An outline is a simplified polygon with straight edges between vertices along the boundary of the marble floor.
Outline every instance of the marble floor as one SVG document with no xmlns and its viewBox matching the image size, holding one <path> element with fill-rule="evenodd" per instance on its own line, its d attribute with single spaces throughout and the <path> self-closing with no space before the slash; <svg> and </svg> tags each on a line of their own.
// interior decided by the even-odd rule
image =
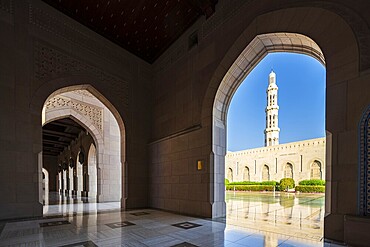
<svg viewBox="0 0 370 247">
<path fill-rule="evenodd" d="M 299 220 L 295 215 L 302 215 L 302 219 L 320 219 L 319 226 L 321 219 L 321 214 L 313 212 L 314 217 L 311 217 L 309 205 L 321 205 L 320 197 L 302 197 L 286 198 L 281 195 L 262 195 L 254 194 L 250 195 L 227 193 L 227 218 L 213 220 L 180 215 L 153 209 L 147 209 L 128 211 L 120 211 L 116 208 L 100 208 L 99 203 L 91 202 L 84 202 L 78 200 L 71 204 L 53 204 L 45 205 L 43 209 L 49 213 L 38 219 L 0 222 L 0 246 L 83 246 L 87 247 L 100 246 L 137 246 L 164 247 L 168 246 L 187 247 L 201 246 L 254 247 L 262 246 L 269 247 L 276 246 L 289 247 L 298 246 L 302 247 L 315 246 L 340 246 L 333 243 L 327 243 L 315 237 L 316 232 L 308 232 L 306 236 L 298 234 L 287 228 L 279 232 L 275 228 L 284 228 L 286 221 L 273 223 L 275 219 L 281 219 L 288 220 L 291 216 L 291 225 L 296 227 Z M 95 210 L 85 211 L 83 206 L 89 204 Z M 304 229 L 309 229 L 310 223 L 301 224 Z M 53 211 L 53 206 L 61 206 L 62 210 Z M 285 210 L 291 206 L 293 210 Z M 269 207 L 265 207 L 267 202 Z"/>
</svg>

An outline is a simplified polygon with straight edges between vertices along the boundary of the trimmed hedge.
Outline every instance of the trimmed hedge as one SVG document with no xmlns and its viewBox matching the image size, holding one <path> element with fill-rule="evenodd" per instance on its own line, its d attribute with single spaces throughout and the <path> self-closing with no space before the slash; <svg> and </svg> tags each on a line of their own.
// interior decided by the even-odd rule
<svg viewBox="0 0 370 247">
<path fill-rule="evenodd" d="M 274 186 L 278 184 L 278 182 L 274 181 L 267 181 L 261 182 L 245 181 L 241 181 L 237 182 L 232 182 L 228 184 L 231 185 L 269 185 Z"/>
<path fill-rule="evenodd" d="M 310 180 L 303 180 L 299 182 L 299 185 L 310 186 L 325 186 L 325 180 L 312 179 Z"/>
<path fill-rule="evenodd" d="M 275 186 L 273 185 L 235 185 L 230 184 L 226 185 L 226 190 L 233 190 L 235 189 L 237 191 L 273 191 Z"/>
<path fill-rule="evenodd" d="M 325 193 L 325 186 L 309 186 L 303 185 L 299 185 L 295 187 L 295 191 L 297 192 L 310 193 Z"/>
<path fill-rule="evenodd" d="M 295 183 L 293 179 L 291 178 L 284 178 L 280 180 L 280 185 L 279 187 L 280 191 L 285 191 L 287 189 L 291 189 L 295 187 Z"/>
<path fill-rule="evenodd" d="M 225 178 L 225 185 L 226 185 L 230 183 L 228 179 Z"/>
</svg>

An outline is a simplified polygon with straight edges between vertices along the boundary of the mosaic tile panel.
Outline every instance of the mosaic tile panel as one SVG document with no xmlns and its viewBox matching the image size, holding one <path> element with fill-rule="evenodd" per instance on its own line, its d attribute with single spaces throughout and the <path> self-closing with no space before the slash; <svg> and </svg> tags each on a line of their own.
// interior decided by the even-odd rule
<svg viewBox="0 0 370 247">
<path fill-rule="evenodd" d="M 184 229 L 190 229 L 201 226 L 201 225 L 189 222 L 183 222 L 181 223 L 173 224 L 172 226 L 178 227 Z"/>
</svg>

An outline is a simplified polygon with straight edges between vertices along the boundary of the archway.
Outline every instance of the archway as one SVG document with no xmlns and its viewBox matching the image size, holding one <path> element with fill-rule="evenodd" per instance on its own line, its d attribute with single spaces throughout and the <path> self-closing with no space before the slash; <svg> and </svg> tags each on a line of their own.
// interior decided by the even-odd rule
<svg viewBox="0 0 370 247">
<path fill-rule="evenodd" d="M 319 46 L 311 39 L 307 36 L 295 33 L 269 33 L 257 35 L 244 49 L 228 70 L 222 80 L 215 95 L 213 103 L 212 124 L 212 147 L 214 158 L 214 166 L 220 168 L 222 174 L 222 167 L 225 167 L 226 141 L 226 125 L 228 108 L 232 98 L 237 89 L 246 77 L 261 60 L 269 53 L 286 51 L 288 52 L 304 54 L 312 57 L 316 59 L 325 66 L 324 56 Z M 215 176 L 214 191 L 217 191 L 218 184 L 224 182 L 219 178 L 223 176 Z M 215 203 L 224 204 L 224 195 L 215 195 L 216 201 Z M 226 215 L 223 211 L 219 211 L 215 214 Z M 218 210 L 223 209 L 225 206 L 219 206 Z"/>
<path fill-rule="evenodd" d="M 244 168 L 243 175 L 243 181 L 250 181 L 250 171 L 248 167 L 249 166 L 245 166 Z"/>
<path fill-rule="evenodd" d="M 89 196 L 94 197 L 97 195 L 97 173 L 98 167 L 97 169 L 96 154 L 96 149 L 94 145 L 92 144 L 91 143 L 88 153 L 88 171 L 89 177 L 88 184 L 89 190 L 88 188 L 89 194 Z"/>
<path fill-rule="evenodd" d="M 42 181 L 43 187 L 42 185 L 43 195 L 42 193 L 43 199 L 43 204 L 48 204 L 49 200 L 49 172 L 44 168 L 42 168 Z"/>
<path fill-rule="evenodd" d="M 293 180 L 293 165 L 291 163 L 287 163 L 284 168 L 284 178 L 292 178 Z"/>
<path fill-rule="evenodd" d="M 122 146 L 124 142 L 121 138 L 123 134 L 120 130 L 121 126 L 114 115 L 101 100 L 102 96 L 95 91 L 92 87 L 84 85 L 80 87 L 63 88 L 51 94 L 45 102 L 42 113 L 42 119 L 43 125 L 66 118 L 69 118 L 81 125 L 85 130 L 80 133 L 76 139 L 72 140 L 67 149 L 58 155 L 67 157 L 62 159 L 58 162 L 63 164 L 65 158 L 67 165 L 66 174 L 58 177 L 63 178 L 59 183 L 66 195 L 73 195 L 79 197 L 85 202 L 87 197 L 89 202 L 122 202 L 122 173 L 124 150 Z M 121 207 L 126 207 L 123 203 Z"/>
<path fill-rule="evenodd" d="M 316 160 L 311 164 L 310 171 L 310 175 L 311 179 L 317 179 L 321 180 L 322 178 L 322 166 L 320 161 Z"/>
<path fill-rule="evenodd" d="M 261 180 L 262 181 L 270 181 L 270 170 L 268 166 L 266 165 L 264 165 L 262 169 Z"/>
<path fill-rule="evenodd" d="M 233 182 L 233 171 L 230 167 L 228 170 L 227 179 L 231 182 Z"/>
</svg>

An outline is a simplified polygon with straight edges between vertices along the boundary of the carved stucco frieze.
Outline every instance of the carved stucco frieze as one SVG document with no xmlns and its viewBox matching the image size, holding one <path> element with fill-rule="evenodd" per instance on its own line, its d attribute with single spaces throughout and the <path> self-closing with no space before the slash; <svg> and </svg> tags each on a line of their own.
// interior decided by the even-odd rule
<svg viewBox="0 0 370 247">
<path fill-rule="evenodd" d="M 63 18 L 59 18 L 36 6 L 29 4 L 29 23 L 42 30 L 46 31 L 55 35 L 67 42 L 75 44 L 84 49 L 86 49 L 90 52 L 99 56 L 103 59 L 107 59 L 112 62 L 113 61 L 120 64 L 126 68 L 130 68 L 130 64 L 128 59 L 125 54 L 113 49 L 110 49 L 99 41 L 95 39 L 94 35 L 84 30 L 80 23 L 74 23 L 69 21 Z"/>
<path fill-rule="evenodd" d="M 66 109 L 71 108 L 76 111 L 80 113 L 90 120 L 97 129 L 102 133 L 103 133 L 103 124 L 102 126 L 103 119 L 102 121 L 103 115 L 103 109 L 77 100 L 61 96 L 58 95 L 49 99 L 45 104 L 45 108 L 46 112 L 56 109 Z"/>
<path fill-rule="evenodd" d="M 34 78 L 41 81 L 44 81 L 64 76 L 67 74 L 87 74 L 99 79 L 109 87 L 109 91 L 123 103 L 126 108 L 129 104 L 129 85 L 128 83 L 93 66 L 83 61 L 77 59 L 66 53 L 36 41 L 34 47 Z M 80 84 L 88 83 L 84 81 Z"/>
</svg>

